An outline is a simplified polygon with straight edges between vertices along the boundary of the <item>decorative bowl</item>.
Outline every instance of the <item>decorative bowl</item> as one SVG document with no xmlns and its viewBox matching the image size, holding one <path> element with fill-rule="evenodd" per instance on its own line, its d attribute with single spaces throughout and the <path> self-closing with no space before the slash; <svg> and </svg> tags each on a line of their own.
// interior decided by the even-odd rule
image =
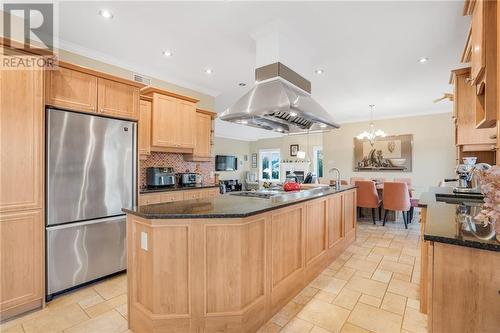
<svg viewBox="0 0 500 333">
<path fill-rule="evenodd" d="M 404 158 L 390 158 L 389 160 L 392 166 L 397 167 L 401 167 L 405 165 L 406 159 Z"/>
</svg>

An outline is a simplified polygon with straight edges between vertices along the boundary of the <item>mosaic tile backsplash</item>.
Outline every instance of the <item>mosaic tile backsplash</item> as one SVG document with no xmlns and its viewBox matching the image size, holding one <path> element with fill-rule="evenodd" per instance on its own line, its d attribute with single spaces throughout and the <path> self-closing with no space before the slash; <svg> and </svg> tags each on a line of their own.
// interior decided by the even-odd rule
<svg viewBox="0 0 500 333">
<path fill-rule="evenodd" d="M 175 172 L 196 172 L 202 175 L 204 184 L 211 184 L 215 181 L 214 177 L 215 163 L 213 159 L 209 162 L 193 162 L 185 161 L 182 154 L 171 153 L 151 152 L 147 159 L 139 161 L 139 186 L 142 188 L 146 186 L 146 167 L 173 167 Z"/>
</svg>

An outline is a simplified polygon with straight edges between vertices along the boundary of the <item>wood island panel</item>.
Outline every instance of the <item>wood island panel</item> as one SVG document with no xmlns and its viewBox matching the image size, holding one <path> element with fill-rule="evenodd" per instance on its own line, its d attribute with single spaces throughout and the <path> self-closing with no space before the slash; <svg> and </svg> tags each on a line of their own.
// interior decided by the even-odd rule
<svg viewBox="0 0 500 333">
<path fill-rule="evenodd" d="M 131 214 L 127 217 L 129 273 L 129 327 L 135 332 L 209 333 L 216 332 L 236 333 L 255 332 L 295 296 L 342 252 L 355 238 L 355 202 L 346 203 L 355 199 L 355 188 L 248 217 L 240 218 L 170 219 L 145 219 Z M 141 247 L 141 233 L 145 233 L 148 239 L 147 250 Z M 347 227 L 351 229 L 350 237 L 343 237 L 343 230 Z M 330 232 L 331 225 L 335 231 Z"/>
</svg>

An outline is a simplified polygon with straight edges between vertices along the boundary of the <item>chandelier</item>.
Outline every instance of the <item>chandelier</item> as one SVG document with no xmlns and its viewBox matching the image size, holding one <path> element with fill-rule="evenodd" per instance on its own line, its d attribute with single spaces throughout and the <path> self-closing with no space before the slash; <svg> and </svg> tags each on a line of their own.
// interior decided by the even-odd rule
<svg viewBox="0 0 500 333">
<path fill-rule="evenodd" d="M 369 130 L 368 131 L 364 131 L 358 135 L 357 136 L 356 138 L 360 140 L 367 140 L 369 141 L 371 146 L 373 146 L 376 139 L 377 138 L 382 137 L 386 137 L 387 135 L 385 132 L 379 129 L 376 130 L 373 121 L 373 114 L 374 110 L 373 109 L 375 105 L 371 104 L 370 106 L 369 104 L 371 114 L 369 126 Z"/>
</svg>

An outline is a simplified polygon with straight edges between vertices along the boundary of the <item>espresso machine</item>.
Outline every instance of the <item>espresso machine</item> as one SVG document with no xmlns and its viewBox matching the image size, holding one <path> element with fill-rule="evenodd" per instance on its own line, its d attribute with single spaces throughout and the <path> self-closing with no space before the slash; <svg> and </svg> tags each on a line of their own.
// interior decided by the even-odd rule
<svg viewBox="0 0 500 333">
<path fill-rule="evenodd" d="M 486 163 L 485 163 L 480 163 L 476 164 L 458 164 L 455 170 L 458 176 L 458 186 L 454 187 L 453 192 L 458 193 L 476 194 L 480 195 L 482 194 L 479 179 L 479 172 L 487 170 L 492 166 Z"/>
</svg>

